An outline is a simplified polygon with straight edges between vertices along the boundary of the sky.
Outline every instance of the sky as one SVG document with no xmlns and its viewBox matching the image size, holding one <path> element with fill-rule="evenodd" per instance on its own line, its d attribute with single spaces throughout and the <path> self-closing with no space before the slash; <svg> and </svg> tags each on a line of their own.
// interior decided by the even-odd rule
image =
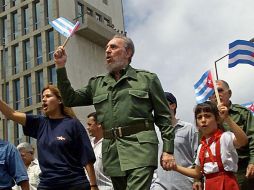
<svg viewBox="0 0 254 190">
<path fill-rule="evenodd" d="M 193 123 L 194 119 L 193 109 L 196 104 L 193 85 L 197 82 L 203 73 L 209 69 L 214 69 L 214 62 L 228 53 L 228 44 L 238 39 L 245 40 L 251 40 L 254 36 L 254 0 L 215 0 L 211 1 L 197 0 L 123 0 L 124 17 L 127 36 L 131 38 L 135 45 L 135 53 L 131 65 L 135 68 L 143 69 L 157 74 L 164 90 L 172 92 L 176 97 L 178 102 L 177 117 L 189 122 Z M 228 57 L 217 62 L 218 77 L 228 82 L 233 93 L 231 99 L 233 103 L 243 104 L 250 101 L 254 101 L 254 67 L 250 65 L 238 65 L 233 68 L 228 68 Z"/>
</svg>

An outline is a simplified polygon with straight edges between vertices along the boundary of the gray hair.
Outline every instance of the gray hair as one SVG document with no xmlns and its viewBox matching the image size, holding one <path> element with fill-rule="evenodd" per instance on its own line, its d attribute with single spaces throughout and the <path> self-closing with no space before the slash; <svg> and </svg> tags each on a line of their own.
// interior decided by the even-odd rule
<svg viewBox="0 0 254 190">
<path fill-rule="evenodd" d="M 23 148 L 27 151 L 32 152 L 34 152 L 34 149 L 32 145 L 26 142 L 22 142 L 24 143 L 20 143 L 17 147 L 18 151 L 19 150 Z"/>
<path fill-rule="evenodd" d="M 125 49 L 130 49 L 132 52 L 131 56 L 129 61 L 131 62 L 131 60 L 135 52 L 135 47 L 133 41 L 129 38 L 123 35 L 120 35 L 119 34 L 115 35 L 112 39 L 114 38 L 118 38 L 122 39 L 125 43 Z"/>
</svg>

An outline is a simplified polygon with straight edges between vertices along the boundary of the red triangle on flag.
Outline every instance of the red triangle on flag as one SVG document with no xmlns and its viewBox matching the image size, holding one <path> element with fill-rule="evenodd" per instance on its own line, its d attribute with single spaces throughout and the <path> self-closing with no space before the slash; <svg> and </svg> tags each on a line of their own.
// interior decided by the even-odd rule
<svg viewBox="0 0 254 190">
<path fill-rule="evenodd" d="M 212 83 L 212 78 L 211 71 L 209 71 L 209 73 L 207 77 L 206 85 L 210 88 L 214 88 L 213 81 Z"/>
</svg>

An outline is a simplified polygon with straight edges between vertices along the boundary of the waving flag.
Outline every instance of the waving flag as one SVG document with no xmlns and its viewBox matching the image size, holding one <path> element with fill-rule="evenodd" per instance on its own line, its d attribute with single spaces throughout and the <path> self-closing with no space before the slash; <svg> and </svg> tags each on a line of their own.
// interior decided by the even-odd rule
<svg viewBox="0 0 254 190">
<path fill-rule="evenodd" d="M 237 65 L 238 64 L 249 64 L 253 66 L 254 66 L 254 43 L 249 41 L 241 40 L 237 40 L 229 44 L 229 63 L 228 67 L 231 68 Z"/>
<path fill-rule="evenodd" d="M 249 109 L 252 113 L 254 116 L 254 102 L 247 102 L 249 103 L 241 104 L 241 105 Z"/>
<path fill-rule="evenodd" d="M 81 24 L 77 21 L 75 25 L 66 19 L 62 17 L 58 18 L 50 22 L 49 22 L 52 27 L 60 33 L 68 38 L 72 36 L 75 31 L 77 30 L 80 25 Z"/>
<path fill-rule="evenodd" d="M 212 80 L 212 75 L 210 70 L 209 70 L 205 72 L 199 80 L 194 86 L 196 98 L 196 101 L 198 104 L 206 101 L 214 92 L 214 88 Z"/>
</svg>

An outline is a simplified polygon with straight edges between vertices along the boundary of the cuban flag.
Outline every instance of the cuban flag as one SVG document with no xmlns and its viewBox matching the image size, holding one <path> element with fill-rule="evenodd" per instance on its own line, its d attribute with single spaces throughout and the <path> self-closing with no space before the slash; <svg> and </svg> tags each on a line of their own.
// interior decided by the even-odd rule
<svg viewBox="0 0 254 190">
<path fill-rule="evenodd" d="M 249 41 L 241 40 L 237 40 L 229 44 L 229 58 L 228 67 L 231 68 L 237 65 L 238 64 L 248 64 L 254 66 L 254 43 Z"/>
<path fill-rule="evenodd" d="M 60 17 L 56 19 L 50 22 L 49 22 L 52 27 L 60 33 L 68 38 L 72 36 L 79 27 L 80 25 L 80 24 L 78 20 L 75 25 L 68 20 L 62 17 Z"/>
<path fill-rule="evenodd" d="M 254 102 L 247 102 L 249 103 L 241 104 L 241 105 L 249 109 L 252 113 L 254 116 Z"/>
<path fill-rule="evenodd" d="M 196 100 L 197 104 L 202 103 L 208 100 L 208 99 L 212 94 L 213 96 L 214 90 L 214 86 L 212 80 L 212 75 L 210 70 L 209 70 L 205 72 L 199 80 L 194 86 L 195 93 L 196 97 Z"/>
</svg>

